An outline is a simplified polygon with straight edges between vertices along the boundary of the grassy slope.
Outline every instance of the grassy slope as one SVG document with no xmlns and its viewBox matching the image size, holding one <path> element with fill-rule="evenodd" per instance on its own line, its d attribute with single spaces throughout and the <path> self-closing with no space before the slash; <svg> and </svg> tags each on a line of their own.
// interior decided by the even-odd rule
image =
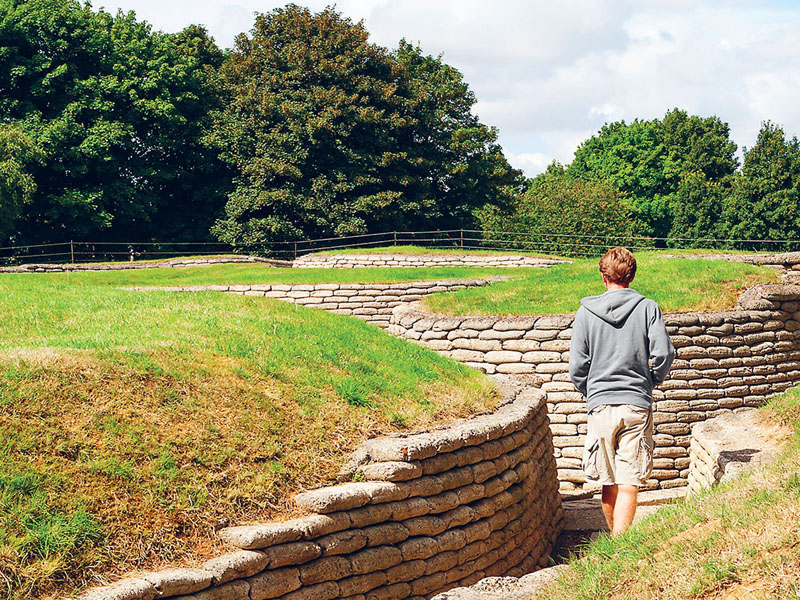
<svg viewBox="0 0 800 600">
<path fill-rule="evenodd" d="M 176 562 L 211 552 L 213 526 L 221 519 L 265 519 L 284 509 L 290 491 L 330 478 L 349 449 L 372 431 L 428 424 L 491 405 L 493 397 L 480 378 L 452 362 L 388 336 L 361 322 L 265 299 L 203 294 L 138 293 L 116 289 L 122 285 L 413 280 L 507 274 L 520 278 L 528 290 L 548 270 L 471 268 L 322 270 L 277 269 L 258 265 L 226 265 L 196 268 L 84 273 L 3 275 L 0 279 L 0 302 L 5 318 L 0 326 L 0 590 L 5 583 L 21 599 L 32 590 L 75 589 L 97 574 Z M 563 291 L 574 303 L 585 291 L 562 273 Z M 572 267 L 589 286 L 596 278 L 593 262 Z M 664 289 L 675 288 L 674 270 L 682 267 L 672 261 L 665 266 Z M 698 287 L 709 287 L 713 278 L 706 277 Z"/>
<path fill-rule="evenodd" d="M 770 421 L 788 426 L 793 430 L 781 459 L 744 477 L 662 510 L 642 522 L 618 539 L 603 536 L 585 548 L 581 557 L 574 559 L 565 575 L 541 600 L 594 600 L 599 598 L 655 600 L 724 599 L 796 599 L 800 597 L 800 390 L 794 389 L 775 399 L 762 410 Z"/>
<path fill-rule="evenodd" d="M 18 598 L 78 588 L 98 576 L 186 560 L 213 552 L 213 527 L 224 517 L 235 521 L 269 518 L 286 508 L 288 494 L 303 487 L 330 480 L 349 451 L 369 433 L 445 421 L 493 405 L 495 396 L 482 377 L 450 360 L 388 335 L 358 320 L 270 300 L 212 293 L 188 294 L 124 291 L 103 283 L 193 276 L 187 271 L 165 271 L 94 274 L 8 275 L 0 277 L 0 453 L 0 597 Z M 199 277 L 220 280 L 211 267 L 194 269 Z"/>
<path fill-rule="evenodd" d="M 414 268 L 316 269 L 278 268 L 257 264 L 230 264 L 198 267 L 65 273 L 54 273 L 47 276 L 58 277 L 77 285 L 128 286 L 272 283 L 362 283 L 472 278 L 482 278 L 499 275 L 521 277 L 530 272 L 531 268 L 480 268 L 458 267 Z M 20 276 L 39 277 L 39 274 L 20 274 Z"/>
<path fill-rule="evenodd" d="M 585 259 L 540 270 L 530 269 L 521 278 L 494 284 L 488 287 L 462 290 L 454 293 L 432 295 L 423 300 L 423 305 L 434 312 L 459 315 L 474 314 L 547 314 L 570 313 L 576 311 L 581 297 L 599 294 L 604 291 L 597 269 L 597 259 Z M 663 258 L 653 253 L 637 254 L 638 270 L 633 287 L 645 295 L 656 300 L 664 311 L 707 310 L 732 307 L 742 290 L 757 283 L 779 281 L 776 272 L 767 268 L 738 263 Z"/>
</svg>

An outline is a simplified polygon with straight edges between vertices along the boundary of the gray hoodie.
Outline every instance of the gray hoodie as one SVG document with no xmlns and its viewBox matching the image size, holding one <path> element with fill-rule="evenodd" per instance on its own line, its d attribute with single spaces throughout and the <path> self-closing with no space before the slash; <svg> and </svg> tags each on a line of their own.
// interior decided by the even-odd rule
<svg viewBox="0 0 800 600">
<path fill-rule="evenodd" d="M 674 357 L 674 348 L 670 340 L 658 305 L 632 289 L 609 290 L 603 295 L 583 298 L 574 320 L 570 353 L 569 376 L 578 390 L 588 399 L 588 412 L 598 405 L 609 404 L 630 404 L 649 409 L 652 403 L 652 389 L 665 379 Z"/>
</svg>

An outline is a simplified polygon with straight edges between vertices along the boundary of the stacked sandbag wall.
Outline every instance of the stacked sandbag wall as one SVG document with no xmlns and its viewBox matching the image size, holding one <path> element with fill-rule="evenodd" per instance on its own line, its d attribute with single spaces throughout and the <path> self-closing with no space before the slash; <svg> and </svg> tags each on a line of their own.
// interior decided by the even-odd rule
<svg viewBox="0 0 800 600">
<path fill-rule="evenodd" d="M 216 257 L 190 257 L 148 262 L 142 261 L 91 263 L 64 263 L 60 264 L 40 263 L 25 264 L 16 266 L 0 267 L 0 273 L 39 273 L 128 270 L 219 265 L 224 264 L 258 263 L 266 266 L 281 267 L 292 267 L 291 261 L 284 261 L 251 256 L 218 256 Z"/>
<path fill-rule="evenodd" d="M 763 417 L 757 410 L 749 409 L 727 414 L 699 423 L 693 428 L 690 449 L 690 468 L 688 476 L 688 493 L 693 494 L 712 487 L 718 483 L 731 479 L 756 466 L 765 464 L 776 458 L 787 432 Z"/>
<path fill-rule="evenodd" d="M 678 353 L 667 380 L 655 393 L 655 467 L 647 488 L 666 488 L 685 485 L 689 471 L 690 430 L 693 424 L 741 407 L 753 407 L 800 381 L 800 286 L 770 284 L 757 286 L 743 293 L 735 310 L 666 314 L 664 319 Z M 585 480 L 580 464 L 586 429 L 586 402 L 569 381 L 568 368 L 572 315 L 517 317 L 457 317 L 431 314 L 413 306 L 396 308 L 388 332 L 416 342 L 488 373 L 532 374 L 546 394 L 559 474 L 563 491 L 581 488 Z"/>
<path fill-rule="evenodd" d="M 186 292 L 216 291 L 249 296 L 267 297 L 359 318 L 383 328 L 388 327 L 393 309 L 401 305 L 407 305 L 420 299 L 427 294 L 454 291 L 470 287 L 486 285 L 503 278 L 486 278 L 484 279 L 429 281 L 386 283 L 259 284 L 229 285 L 207 285 L 160 287 L 141 287 L 131 288 L 140 291 L 154 290 Z"/>
<path fill-rule="evenodd" d="M 521 575 L 546 565 L 563 517 L 543 392 L 529 388 L 492 413 L 460 421 L 451 426 L 420 433 L 369 440 L 357 450 L 345 471 L 356 481 L 304 492 L 296 497 L 297 504 L 311 514 L 287 521 L 232 527 L 221 531 L 219 536 L 238 549 L 195 568 L 146 573 L 86 592 L 82 600 L 149 600 L 168 597 L 177 600 L 374 600 L 427 599 L 450 588 L 468 586 L 487 576 Z"/>
<path fill-rule="evenodd" d="M 549 258 L 544 258 L 522 255 L 486 254 L 467 253 L 419 254 L 403 254 L 373 253 L 357 254 L 310 254 L 297 258 L 292 265 L 297 268 L 424 268 L 454 266 L 461 267 L 525 267 L 544 268 L 567 261 Z"/>
</svg>

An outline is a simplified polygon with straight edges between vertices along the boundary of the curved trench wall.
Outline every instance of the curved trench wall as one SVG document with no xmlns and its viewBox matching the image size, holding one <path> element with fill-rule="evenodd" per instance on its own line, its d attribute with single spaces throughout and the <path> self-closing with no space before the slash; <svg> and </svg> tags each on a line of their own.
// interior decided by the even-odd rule
<svg viewBox="0 0 800 600">
<path fill-rule="evenodd" d="M 503 277 L 467 280 L 419 281 L 410 282 L 362 284 L 356 283 L 286 284 L 219 285 L 181 286 L 169 287 L 140 287 L 130 288 L 139 291 L 159 290 L 183 292 L 216 291 L 243 295 L 268 297 L 297 304 L 326 310 L 339 314 L 354 316 L 383 328 L 388 327 L 393 309 L 402 305 L 407 305 L 431 293 L 453 291 L 470 287 L 487 285 Z"/>
<path fill-rule="evenodd" d="M 545 565 L 563 517 L 543 392 L 530 388 L 515 393 L 512 401 L 489 414 L 466 419 L 447 427 L 410 435 L 385 437 L 367 441 L 356 451 L 347 470 L 364 480 L 309 491 L 296 496 L 296 503 L 311 514 L 294 520 L 228 528 L 220 531 L 221 538 L 240 549 L 212 560 L 194 569 L 173 569 L 130 578 L 84 593 L 82 600 L 150 600 L 169 597 L 184 600 L 340 600 L 426 599 L 452 588 L 470 585 L 487 576 L 522 575 Z"/>
<path fill-rule="evenodd" d="M 655 449 L 654 472 L 647 486 L 652 489 L 686 485 L 690 463 L 689 452 L 691 424 L 724 414 L 734 409 L 761 405 L 768 397 L 789 388 L 800 380 L 800 285 L 758 285 L 744 293 L 734 310 L 688 313 L 668 313 L 663 317 L 677 351 L 669 377 L 654 394 Z M 488 373 L 531 373 L 546 394 L 559 478 L 563 490 L 581 488 L 585 480 L 580 464 L 586 427 L 586 402 L 569 381 L 568 368 L 572 315 L 520 317 L 452 317 L 432 314 L 409 307 L 395 309 L 388 332 L 414 341 Z"/>
<path fill-rule="evenodd" d="M 291 261 L 282 261 L 251 256 L 221 256 L 217 257 L 188 257 L 155 262 L 141 262 L 81 263 L 51 264 L 47 263 L 35 264 L 27 264 L 11 267 L 0 267 L 0 273 L 12 273 L 94 271 L 125 270 L 198 266 L 204 266 L 222 264 L 253 263 L 261 263 L 269 266 L 286 267 L 292 267 Z"/>
<path fill-rule="evenodd" d="M 430 254 L 411 254 L 366 253 L 362 254 L 310 254 L 297 258 L 292 265 L 297 268 L 364 268 L 387 267 L 406 267 L 411 268 L 453 266 L 494 267 L 534 267 L 543 268 L 568 261 L 519 255 L 456 253 Z"/>
</svg>

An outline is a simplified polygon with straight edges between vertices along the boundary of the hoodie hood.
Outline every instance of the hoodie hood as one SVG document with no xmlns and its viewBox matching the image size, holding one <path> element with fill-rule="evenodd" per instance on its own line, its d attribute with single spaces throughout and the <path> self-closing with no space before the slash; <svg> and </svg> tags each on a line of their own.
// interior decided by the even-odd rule
<svg viewBox="0 0 800 600">
<path fill-rule="evenodd" d="M 581 304 L 592 313 L 615 327 L 623 324 L 631 313 L 641 301 L 646 298 L 639 293 L 629 287 L 624 289 L 606 291 L 603 295 L 586 297 L 581 300 Z"/>
</svg>

